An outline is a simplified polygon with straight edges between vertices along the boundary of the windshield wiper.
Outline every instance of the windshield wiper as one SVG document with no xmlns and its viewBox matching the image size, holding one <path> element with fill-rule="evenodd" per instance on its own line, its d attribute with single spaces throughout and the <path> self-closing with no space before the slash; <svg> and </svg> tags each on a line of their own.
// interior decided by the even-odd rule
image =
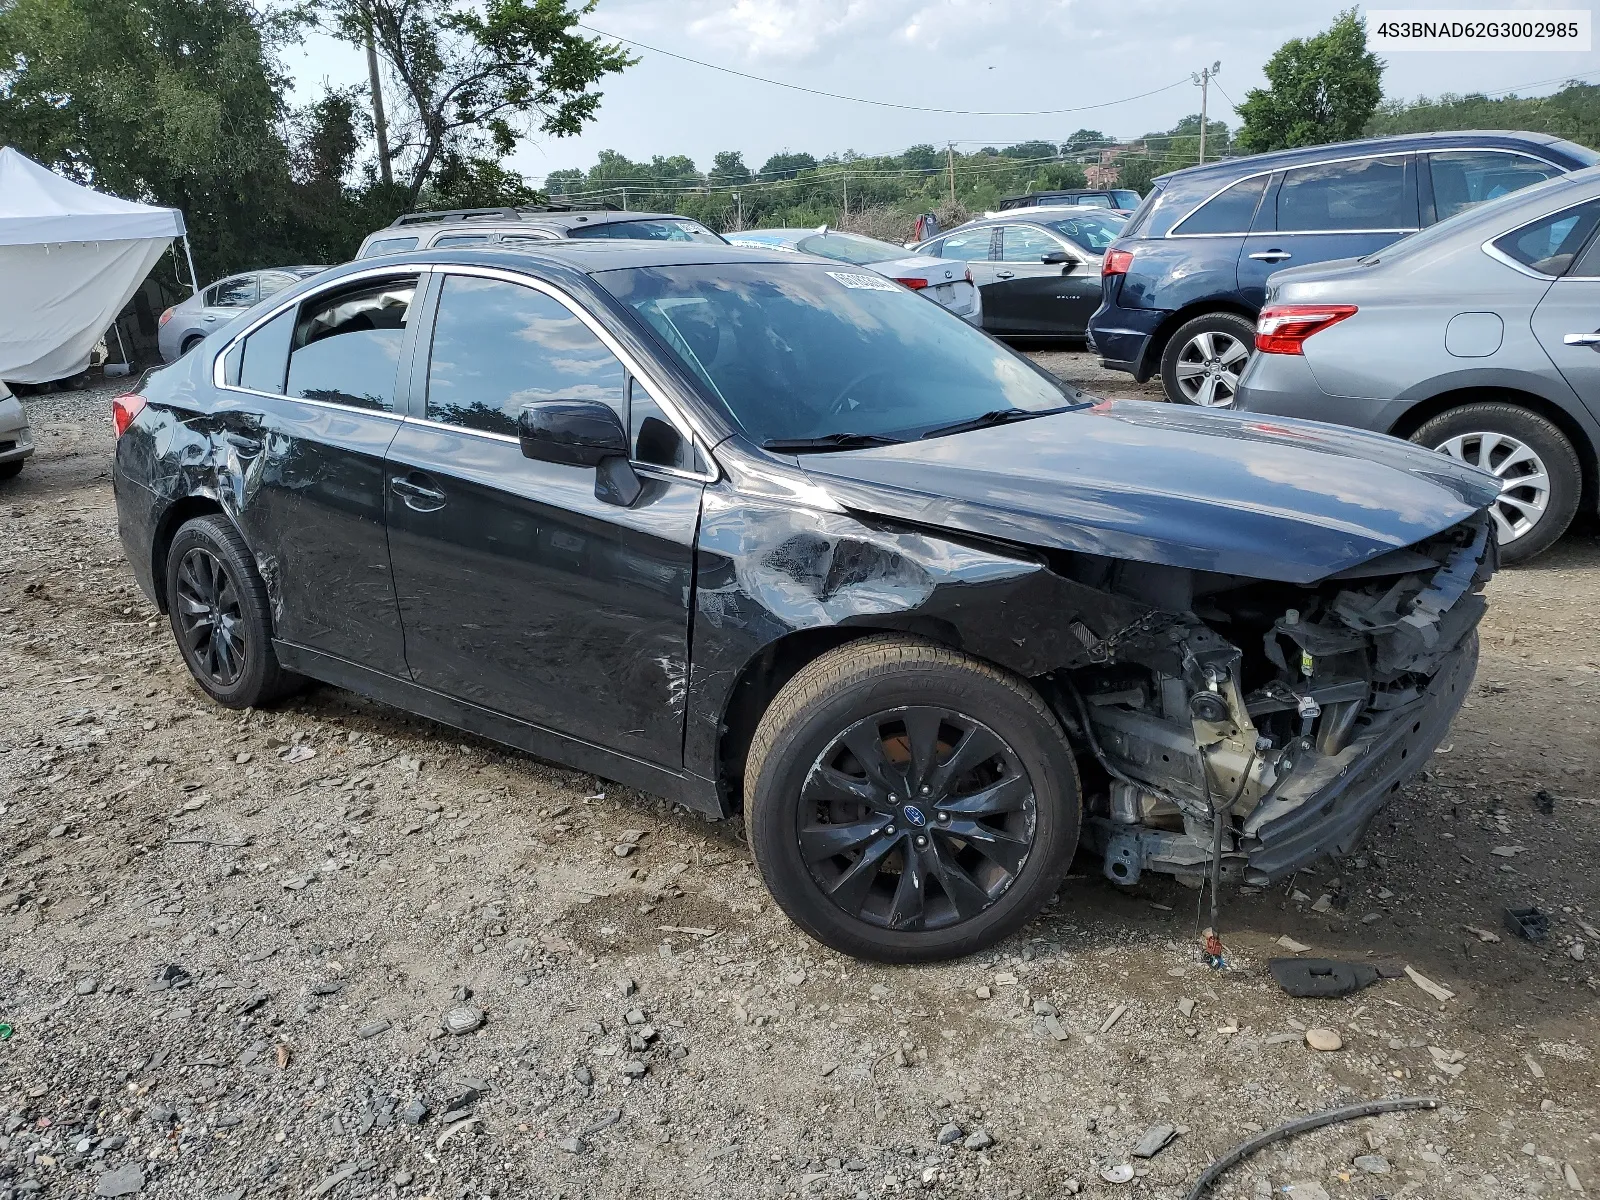
<svg viewBox="0 0 1600 1200">
<path fill-rule="evenodd" d="M 1067 411 L 1082 405 L 1067 405 L 1049 409 L 1029 410 L 1014 408 L 992 410 L 968 419 L 929 429 L 920 435 L 923 439 L 993 427 L 1017 421 L 1041 417 Z"/>
<path fill-rule="evenodd" d="M 848 450 L 899 444 L 905 439 L 873 434 L 837 432 L 810 438 L 764 440 L 761 444 L 764 449 L 780 452 L 795 453 L 820 452 L 835 450 Z"/>
</svg>

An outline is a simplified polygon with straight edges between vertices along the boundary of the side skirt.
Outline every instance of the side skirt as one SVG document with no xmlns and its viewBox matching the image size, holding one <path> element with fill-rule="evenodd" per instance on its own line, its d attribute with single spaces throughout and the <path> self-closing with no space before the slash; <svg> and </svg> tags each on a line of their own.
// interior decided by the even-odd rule
<svg viewBox="0 0 1600 1200">
<path fill-rule="evenodd" d="M 729 817 L 713 781 L 674 771 L 453 698 L 331 655 L 274 639 L 273 648 L 281 664 L 287 669 L 438 722 L 527 752 L 540 758 L 650 793 L 717 817 Z"/>
</svg>

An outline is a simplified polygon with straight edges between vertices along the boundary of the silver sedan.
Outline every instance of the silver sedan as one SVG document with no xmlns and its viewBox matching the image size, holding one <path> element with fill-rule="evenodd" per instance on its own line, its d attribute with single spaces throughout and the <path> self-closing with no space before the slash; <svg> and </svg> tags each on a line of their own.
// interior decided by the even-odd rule
<svg viewBox="0 0 1600 1200">
<path fill-rule="evenodd" d="M 1466 211 L 1368 256 L 1277 272 L 1270 277 L 1256 332 L 1256 351 L 1240 380 L 1235 407 L 1247 412 L 1313 418 L 1405 437 L 1487 471 L 1500 480 L 1500 501 L 1491 509 L 1505 562 L 1528 559 L 1558 539 L 1580 509 L 1596 508 L 1600 443 L 1600 166 L 1564 175 Z"/>
<path fill-rule="evenodd" d="M 19 400 L 11 393 L 4 383 L 0 381 L 0 481 L 12 478 L 20 472 L 26 459 L 34 453 L 34 447 L 27 415 Z"/>
<path fill-rule="evenodd" d="M 175 361 L 208 335 L 257 303 L 303 279 L 326 269 L 317 265 L 303 265 L 251 271 L 225 278 L 163 312 L 159 319 L 158 343 L 163 362 Z"/>
</svg>

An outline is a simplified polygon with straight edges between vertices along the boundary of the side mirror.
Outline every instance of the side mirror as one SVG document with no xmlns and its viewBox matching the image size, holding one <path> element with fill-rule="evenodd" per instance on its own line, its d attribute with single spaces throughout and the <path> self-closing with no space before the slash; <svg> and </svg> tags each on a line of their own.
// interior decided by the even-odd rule
<svg viewBox="0 0 1600 1200">
<path fill-rule="evenodd" d="M 620 456 L 626 459 L 628 452 L 627 433 L 616 411 L 604 402 L 583 400 L 547 400 L 524 406 L 518 418 L 518 433 L 522 454 L 529 459 L 578 467 L 597 467 L 607 458 Z"/>
<path fill-rule="evenodd" d="M 1040 261 L 1047 265 L 1076 265 L 1077 260 L 1066 251 L 1056 250 L 1043 254 Z"/>
</svg>

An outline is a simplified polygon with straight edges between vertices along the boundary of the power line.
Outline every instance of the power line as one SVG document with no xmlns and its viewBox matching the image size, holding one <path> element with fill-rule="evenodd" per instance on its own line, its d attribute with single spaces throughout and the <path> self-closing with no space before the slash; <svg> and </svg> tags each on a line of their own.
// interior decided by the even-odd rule
<svg viewBox="0 0 1600 1200">
<path fill-rule="evenodd" d="M 905 104 L 843 95 L 763 77 L 665 50 L 631 39 L 608 33 L 580 23 L 578 29 L 650 52 L 737 77 L 820 97 L 900 110 L 951 115 L 993 117 L 1055 116 L 1097 110 L 1141 99 L 1170 90 L 1187 81 L 1181 80 L 1132 96 L 1085 106 L 1058 109 L 1009 112 L 960 110 Z"/>
</svg>

